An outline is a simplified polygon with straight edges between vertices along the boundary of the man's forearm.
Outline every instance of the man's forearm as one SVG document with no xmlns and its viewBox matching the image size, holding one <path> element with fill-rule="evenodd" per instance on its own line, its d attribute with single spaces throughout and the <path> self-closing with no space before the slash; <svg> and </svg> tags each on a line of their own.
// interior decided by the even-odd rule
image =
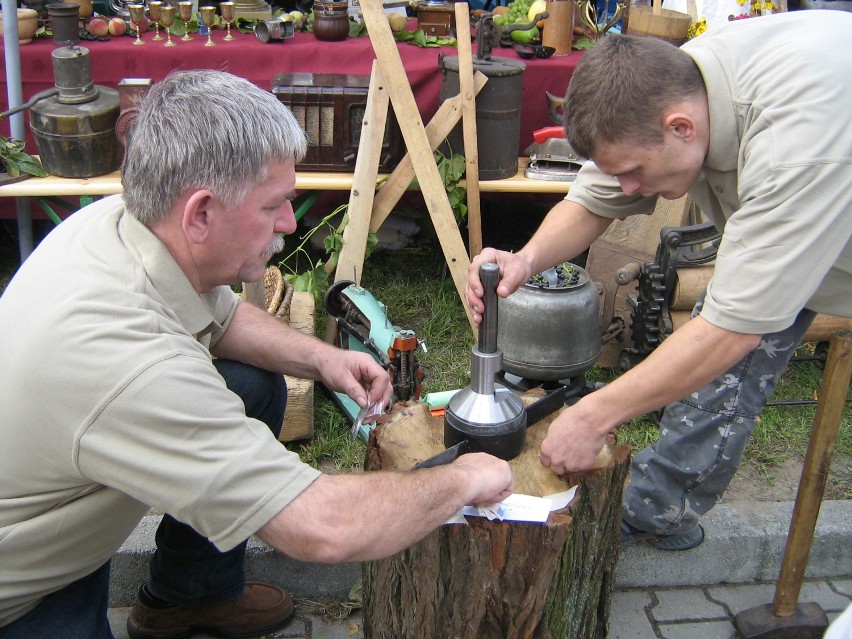
<svg viewBox="0 0 852 639">
<path fill-rule="evenodd" d="M 360 475 L 321 476 L 259 531 L 258 535 L 277 549 L 295 558 L 328 563 L 377 559 L 392 555 L 417 542 L 443 523 L 465 505 L 488 499 L 490 503 L 504 499 L 513 489 L 511 469 L 505 461 L 475 452 L 450 465 L 411 472 L 377 472 Z"/>
<path fill-rule="evenodd" d="M 601 430 L 609 430 L 632 418 L 652 411 L 680 399 L 701 388 L 728 369 L 759 345 L 761 336 L 735 333 L 714 326 L 699 316 L 683 326 L 666 339 L 643 362 L 600 390 L 584 398 L 585 409 L 595 416 Z"/>
<path fill-rule="evenodd" d="M 239 303 L 228 328 L 216 344 L 212 352 L 218 357 L 232 359 L 253 365 L 266 370 L 285 373 L 307 379 L 319 379 L 319 372 L 322 367 L 322 357 L 334 357 L 334 348 L 316 338 L 300 332 L 247 302 Z"/>
</svg>

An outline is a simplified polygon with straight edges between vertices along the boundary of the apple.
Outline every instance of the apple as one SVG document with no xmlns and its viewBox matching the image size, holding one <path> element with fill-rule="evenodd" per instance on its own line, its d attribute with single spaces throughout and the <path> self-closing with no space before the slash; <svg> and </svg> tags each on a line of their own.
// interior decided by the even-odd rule
<svg viewBox="0 0 852 639">
<path fill-rule="evenodd" d="M 99 18 L 93 18 L 87 23 L 86 28 L 89 33 L 95 36 L 105 36 L 109 34 L 109 26 L 106 20 Z"/>
<path fill-rule="evenodd" d="M 114 17 L 109 20 L 108 25 L 108 31 L 109 35 L 114 36 L 123 36 L 127 31 L 127 24 L 122 18 Z"/>
</svg>

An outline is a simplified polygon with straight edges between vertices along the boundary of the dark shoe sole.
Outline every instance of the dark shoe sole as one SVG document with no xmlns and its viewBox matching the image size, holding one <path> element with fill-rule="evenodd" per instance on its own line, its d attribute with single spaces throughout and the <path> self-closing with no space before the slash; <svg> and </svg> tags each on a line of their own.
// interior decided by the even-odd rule
<svg viewBox="0 0 852 639">
<path fill-rule="evenodd" d="M 670 535 L 661 535 L 657 533 L 650 532 L 638 531 L 632 529 L 628 532 L 622 528 L 621 539 L 622 546 L 624 546 L 643 541 L 650 541 L 655 548 L 668 551 L 682 551 L 692 549 L 702 544 L 705 538 L 705 534 L 702 526 L 698 525 L 696 529 L 687 532 Z"/>
<path fill-rule="evenodd" d="M 131 625 L 131 619 L 127 621 L 127 631 L 130 639 L 190 639 L 194 635 L 203 633 L 224 639 L 253 639 L 282 629 L 291 622 L 295 615 L 295 608 L 288 617 L 265 627 L 242 630 L 224 630 L 216 628 L 203 626 L 193 626 L 176 632 L 156 631 L 150 631 Z"/>
</svg>

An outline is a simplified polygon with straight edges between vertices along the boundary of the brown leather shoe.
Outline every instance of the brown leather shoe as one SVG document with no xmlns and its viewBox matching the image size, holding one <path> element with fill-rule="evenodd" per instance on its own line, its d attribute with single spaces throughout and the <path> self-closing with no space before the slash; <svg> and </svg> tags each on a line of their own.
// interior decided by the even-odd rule
<svg viewBox="0 0 852 639">
<path fill-rule="evenodd" d="M 131 639 L 184 639 L 201 632 L 230 639 L 244 639 L 255 637 L 281 629 L 293 618 L 295 610 L 291 596 L 285 591 L 273 585 L 247 581 L 244 592 L 234 600 L 212 606 L 194 607 L 178 605 L 157 606 L 142 586 L 136 604 L 132 607 L 127 622 L 127 630 Z"/>
</svg>

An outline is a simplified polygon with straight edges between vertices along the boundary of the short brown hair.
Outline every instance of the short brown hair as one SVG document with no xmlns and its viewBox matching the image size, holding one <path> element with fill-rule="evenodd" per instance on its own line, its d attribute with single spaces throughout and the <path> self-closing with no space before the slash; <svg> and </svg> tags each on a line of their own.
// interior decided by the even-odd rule
<svg viewBox="0 0 852 639">
<path fill-rule="evenodd" d="M 577 153 L 586 157 L 592 157 L 598 144 L 629 141 L 641 145 L 657 145 L 662 143 L 661 113 L 666 107 L 684 99 L 693 97 L 706 91 L 700 71 L 690 56 L 675 46 L 657 38 L 642 36 L 610 35 L 602 38 L 584 55 L 571 79 L 566 96 L 564 106 L 566 136 Z"/>
</svg>

